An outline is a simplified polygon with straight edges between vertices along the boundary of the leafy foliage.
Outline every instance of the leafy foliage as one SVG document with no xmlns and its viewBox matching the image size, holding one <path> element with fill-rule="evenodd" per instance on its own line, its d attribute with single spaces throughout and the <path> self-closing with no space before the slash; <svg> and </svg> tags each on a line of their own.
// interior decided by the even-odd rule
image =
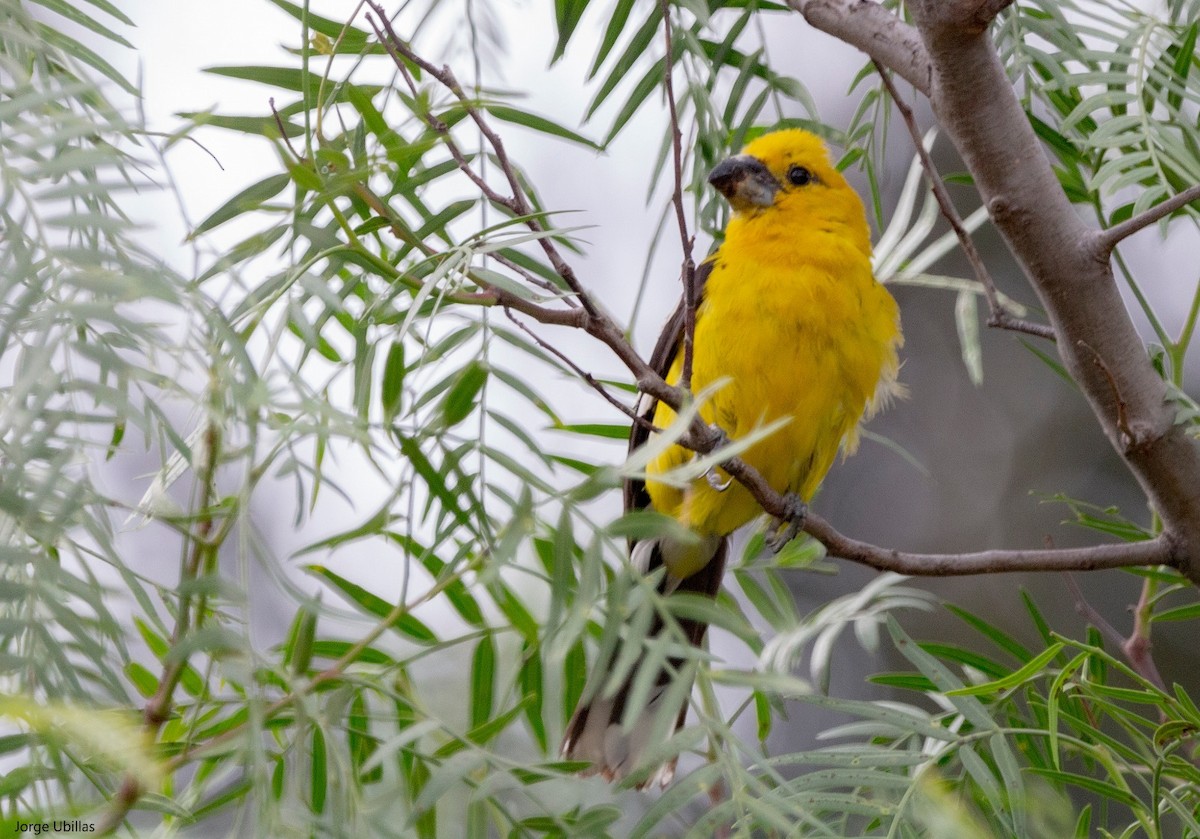
<svg viewBox="0 0 1200 839">
<path fill-rule="evenodd" d="M 626 421 L 584 385 L 568 338 L 554 343 L 485 293 L 499 288 L 529 303 L 570 305 L 574 295 L 544 243 L 573 256 L 586 247 L 517 164 L 512 172 L 534 210 L 523 216 L 480 193 L 506 173 L 473 114 L 565 147 L 605 149 L 661 96 L 666 66 L 674 75 L 684 136 L 684 180 L 699 231 L 717 237 L 726 211 L 703 187 L 710 166 L 768 126 L 805 125 L 845 149 L 842 165 L 862 168 L 879 221 L 888 105 L 867 68 L 853 86 L 858 106 L 847 130 L 824 125 L 807 90 L 768 49 L 763 20 L 791 13 L 773 1 L 673 2 L 669 57 L 659 3 L 556 1 L 554 61 L 593 42 L 587 125 L 567 126 L 474 77 L 462 97 L 379 45 L 369 28 L 273 0 L 299 26 L 294 65 L 213 67 L 211 73 L 261 84 L 274 106 L 254 115 L 188 113 L 188 129 L 162 142 L 105 97 L 137 90 L 94 52 L 10 0 L 0 0 L 2 366 L 0 500 L 4 715 L 18 725 L 0 749 L 22 765 L 2 782 L 9 819 L 87 814 L 120 831 L 155 822 L 165 835 L 227 817 L 238 835 L 457 836 L 844 835 L 915 836 L 1200 835 L 1192 741 L 1200 716 L 1184 689 L 1155 684 L 1094 632 L 1081 640 L 1054 632 L 1030 600 L 1025 603 L 1043 644 L 1034 651 L 975 615 L 951 608 L 988 651 L 912 641 L 891 613 L 935 606 L 931 597 L 888 576 L 805 617 L 789 587 L 800 574 L 832 570 L 808 542 L 762 557 L 763 532 L 752 535 L 719 600 L 665 596 L 626 563 L 624 540 L 677 526 L 650 515 L 611 518 L 594 503 L 644 466 L 653 449 L 619 464 Z M 1095 5 L 1017 2 L 998 28 L 1003 53 L 1069 195 L 1110 224 L 1199 179 L 1195 4 L 1170 3 L 1163 16 Z M 557 736 L 582 692 L 588 661 L 611 658 L 621 636 L 628 652 L 611 663 L 616 680 L 640 661 L 696 676 L 690 720 L 660 756 L 684 756 L 676 785 L 639 810 L 626 790 L 607 798 L 556 757 Z M 273 145 L 280 166 L 193 226 L 193 246 L 222 241 L 193 278 L 181 276 L 142 249 L 116 197 L 167 165 L 161 154 L 199 129 L 233 131 Z M 939 231 L 915 161 L 875 252 L 880 279 L 954 292 L 965 365 L 981 382 L 976 280 L 930 273 L 957 243 Z M 910 669 L 876 678 L 898 698 L 868 703 L 824 696 L 846 629 L 871 650 L 886 636 Z M 769 743 L 791 701 L 835 709 L 851 717 L 817 750 L 772 755 Z M 1139 624 L 1197 619 L 1194 592 L 1172 573 L 1146 572 Z M 1155 357 L 1189 426 L 1199 421 L 1181 377 L 1198 306 L 1173 340 L 1141 297 L 1164 348 Z M 686 644 L 681 618 L 703 618 L 742 647 L 753 669 L 733 668 Z M 252 643 L 251 620 L 263 588 L 287 595 L 288 627 L 272 648 Z M 266 503 L 284 504 L 309 543 L 282 557 L 254 516 Z M 664 132 L 645 197 L 663 208 L 655 241 L 668 240 L 671 138 Z M 1079 525 L 1132 541 L 1155 530 L 1066 498 Z M 42 4 L 117 45 L 121 12 L 98 1 L 85 10 Z M 438 34 L 433 6 L 404 12 L 394 25 L 421 47 Z M 98 709 L 139 710 L 102 738 L 79 721 Z M 144 481 L 113 471 L 148 450 L 158 465 Z M 617 373 L 592 380 L 619 403 L 635 389 Z M 349 503 L 356 519 L 332 533 L 311 531 Z M 466 6 L 472 36 L 487 30 L 475 3 Z"/>
</svg>

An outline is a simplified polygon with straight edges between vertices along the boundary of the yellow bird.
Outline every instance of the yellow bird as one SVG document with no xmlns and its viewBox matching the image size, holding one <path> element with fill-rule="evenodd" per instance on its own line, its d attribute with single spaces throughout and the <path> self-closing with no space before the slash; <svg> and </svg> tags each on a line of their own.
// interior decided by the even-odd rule
<svg viewBox="0 0 1200 839">
<path fill-rule="evenodd" d="M 807 131 L 787 130 L 764 135 L 712 170 L 708 181 L 729 200 L 733 210 L 721 247 L 698 267 L 692 385 L 693 394 L 725 379 L 699 410 L 702 418 L 735 440 L 782 419 L 786 423 L 741 454 L 776 490 L 806 504 L 841 450 L 854 451 L 859 423 L 898 391 L 898 350 L 902 342 L 897 304 L 871 272 L 869 230 L 862 202 L 830 160 L 822 141 Z M 693 591 L 715 598 L 720 586 L 730 533 L 763 513 L 748 490 L 717 469 L 684 488 L 652 479 L 688 462 L 695 453 L 672 445 L 647 466 L 648 482 L 628 481 L 625 487 L 626 510 L 650 508 L 673 517 L 699 537 L 684 543 L 660 537 L 633 544 L 630 562 L 646 573 L 665 565 L 663 591 Z M 619 653 L 601 665 L 568 726 L 561 751 L 566 759 L 591 762 L 591 771 L 618 780 L 642 764 L 659 714 L 673 676 L 666 670 L 659 672 L 644 708 L 625 708 L 637 668 L 616 687 L 601 671 L 619 658 Z M 678 383 L 683 362 L 684 311 L 682 302 L 662 332 L 650 363 L 669 383 Z M 644 412 L 658 429 L 670 426 L 676 415 L 669 406 L 658 402 Z M 707 625 L 683 618 L 679 623 L 692 644 L 701 645 Z M 674 774 L 674 760 L 653 771 L 644 783 L 668 784 Z M 630 451 L 646 442 L 649 432 L 636 423 L 631 432 Z M 681 702 L 674 728 L 682 726 L 688 704 Z M 663 629 L 656 618 L 651 635 Z"/>
</svg>

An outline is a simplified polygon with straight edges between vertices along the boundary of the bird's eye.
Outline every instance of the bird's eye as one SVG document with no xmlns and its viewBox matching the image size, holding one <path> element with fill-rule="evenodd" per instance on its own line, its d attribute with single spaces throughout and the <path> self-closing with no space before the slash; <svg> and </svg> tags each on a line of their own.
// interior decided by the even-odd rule
<svg viewBox="0 0 1200 839">
<path fill-rule="evenodd" d="M 807 168 L 793 164 L 788 170 L 787 177 L 790 183 L 797 186 L 803 186 L 809 184 L 814 180 L 814 176 Z"/>
</svg>

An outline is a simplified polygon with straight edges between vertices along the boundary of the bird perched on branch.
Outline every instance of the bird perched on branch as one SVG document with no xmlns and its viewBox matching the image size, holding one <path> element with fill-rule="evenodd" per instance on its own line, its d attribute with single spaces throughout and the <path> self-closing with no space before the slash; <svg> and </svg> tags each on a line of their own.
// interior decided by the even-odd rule
<svg viewBox="0 0 1200 839">
<path fill-rule="evenodd" d="M 708 179 L 734 209 L 721 246 L 696 271 L 691 393 L 718 385 L 699 409 L 700 416 L 735 441 L 777 422 L 780 426 L 740 454 L 777 491 L 788 495 L 797 521 L 840 450 L 853 451 L 859 423 L 897 391 L 898 349 L 902 342 L 897 304 L 872 275 L 868 224 L 860 198 L 831 163 L 822 141 L 807 131 L 787 130 L 763 135 L 713 169 Z M 565 733 L 563 757 L 592 763 L 590 771 L 618 780 L 639 769 L 644 785 L 669 783 L 675 770 L 673 758 L 654 767 L 649 751 L 684 722 L 690 678 L 681 659 L 660 657 L 645 665 L 657 671 L 642 680 L 640 708 L 630 702 L 642 655 L 621 655 L 618 649 L 600 662 Z M 763 513 L 752 494 L 718 467 L 687 483 L 654 480 L 696 457 L 691 450 L 672 444 L 647 465 L 647 480 L 625 482 L 625 509 L 651 509 L 675 518 L 696 537 L 684 540 L 661 536 L 632 544 L 631 563 L 646 574 L 665 566 L 662 592 L 687 591 L 715 597 L 720 587 L 730 533 Z M 678 384 L 684 364 L 685 302 L 681 302 L 660 337 L 649 363 L 671 384 Z M 665 403 L 651 403 L 642 415 L 660 430 L 670 426 L 677 414 Z M 707 624 L 689 616 L 674 619 L 690 643 L 700 646 Z M 631 430 L 630 451 L 646 444 L 651 432 L 636 422 Z M 662 617 L 653 618 L 649 636 L 663 633 Z M 689 679 L 684 691 L 668 690 L 677 678 Z M 625 675 L 605 672 L 623 660 Z"/>
</svg>

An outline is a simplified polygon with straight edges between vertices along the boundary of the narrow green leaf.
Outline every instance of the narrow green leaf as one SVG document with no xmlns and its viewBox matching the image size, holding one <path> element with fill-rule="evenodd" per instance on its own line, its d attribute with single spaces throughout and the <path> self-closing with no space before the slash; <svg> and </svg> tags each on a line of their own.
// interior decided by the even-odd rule
<svg viewBox="0 0 1200 839">
<path fill-rule="evenodd" d="M 349 709 L 346 726 L 348 749 L 352 764 L 364 784 L 378 783 L 383 777 L 383 763 L 375 763 L 364 772 L 364 766 L 378 749 L 379 742 L 371 733 L 371 722 L 366 702 L 362 693 L 356 693 Z"/>
<path fill-rule="evenodd" d="M 609 20 L 597 52 L 587 76 L 589 81 L 593 78 L 606 59 L 612 48 L 623 31 L 634 4 L 634 0 L 618 0 L 617 4 L 609 14 Z"/>
<path fill-rule="evenodd" d="M 757 725 L 757 738 L 759 742 L 765 744 L 769 737 L 773 726 L 774 717 L 768 697 L 762 691 L 755 691 L 753 695 Z"/>
<path fill-rule="evenodd" d="M 1195 60 L 1195 51 L 1197 36 L 1200 31 L 1200 21 L 1195 21 L 1186 31 L 1183 41 L 1178 45 L 1171 48 L 1168 53 L 1174 52 L 1174 59 L 1172 67 L 1172 85 L 1167 94 L 1168 108 L 1173 112 L 1177 112 L 1182 105 L 1183 97 L 1181 89 L 1186 88 L 1188 77 Z"/>
<path fill-rule="evenodd" d="M 192 239 L 238 216 L 256 209 L 264 203 L 279 194 L 289 183 L 291 179 L 288 174 L 277 174 L 264 179 L 240 192 L 211 214 L 194 229 L 188 239 Z"/>
<path fill-rule="evenodd" d="M 553 426 L 554 430 L 563 431 L 584 435 L 624 441 L 628 439 L 630 431 L 628 424 L 578 423 L 572 424 L 558 424 Z"/>
<path fill-rule="evenodd" d="M 126 92 L 135 97 L 141 97 L 141 92 L 114 67 L 98 54 L 77 40 L 62 33 L 54 27 L 35 22 L 35 27 L 42 41 L 66 52 L 76 59 L 88 65 L 117 84 Z"/>
<path fill-rule="evenodd" d="M 472 660 L 470 684 L 471 684 L 470 725 L 473 730 L 491 719 L 493 710 L 496 657 L 495 643 L 491 633 L 485 633 L 477 642 Z"/>
<path fill-rule="evenodd" d="M 1004 677 L 984 684 L 948 691 L 946 695 L 965 696 L 974 696 L 998 693 L 1018 686 L 1041 675 L 1044 667 L 1066 646 L 1060 642 L 1056 642 L 1028 662 L 1018 670 Z"/>
<path fill-rule="evenodd" d="M 366 31 L 352 26 L 342 21 L 323 17 L 314 13 L 306 2 L 304 7 L 282 0 L 268 0 L 297 20 L 302 21 L 311 29 L 335 40 L 341 37 L 343 47 L 355 53 L 366 47 L 369 36 Z"/>
<path fill-rule="evenodd" d="M 587 679 L 587 659 L 582 640 L 575 643 L 569 650 L 563 662 L 562 671 L 562 688 L 563 720 L 564 726 L 571 717 L 583 695 Z"/>
<path fill-rule="evenodd" d="M 1021 662 L 1028 662 L 1034 655 L 1021 644 L 1012 638 L 1010 634 L 965 610 L 947 603 L 945 608 L 992 641 L 997 646 L 1006 651 Z"/>
<path fill-rule="evenodd" d="M 460 508 L 458 496 L 450 491 L 443 476 L 439 473 L 421 450 L 416 440 L 397 434 L 396 439 L 401 448 L 402 453 L 425 482 L 433 497 L 442 502 L 443 509 L 451 514 L 460 525 L 472 526 L 472 518 Z"/>
<path fill-rule="evenodd" d="M 555 15 L 558 34 L 558 38 L 554 53 L 551 59 L 551 65 L 557 62 L 564 54 L 569 41 L 588 5 L 588 0 L 555 0 Z"/>
<path fill-rule="evenodd" d="M 482 362 L 472 361 L 460 371 L 450 388 L 441 406 L 442 419 L 446 427 L 452 427 L 469 417 L 476 407 L 476 400 L 488 380 L 489 370 Z"/>
<path fill-rule="evenodd" d="M 313 812 L 320 813 L 324 811 L 327 789 L 328 768 L 326 764 L 326 746 L 323 731 L 318 727 L 314 727 L 312 732 L 310 777 L 311 781 L 311 805 Z"/>
<path fill-rule="evenodd" d="M 610 70 L 608 75 L 587 109 L 585 119 L 589 119 L 622 80 L 626 78 L 634 64 L 645 56 L 652 40 L 660 32 L 661 12 L 656 3 L 650 10 L 649 15 L 632 37 L 625 49 Z M 599 65 L 593 66 L 593 75 Z"/>
<path fill-rule="evenodd" d="M 214 66 L 203 68 L 202 72 L 241 80 L 254 82 L 295 92 L 303 92 L 306 88 L 315 92 L 321 84 L 321 76 L 295 67 L 278 67 L 251 65 L 242 66 Z"/>
<path fill-rule="evenodd" d="M 1154 614 L 1153 618 L 1154 622 L 1166 622 L 1173 621 L 1194 620 L 1200 617 L 1200 602 L 1161 611 Z"/>
<path fill-rule="evenodd" d="M 77 4 L 72 4 L 59 0 L 32 0 L 35 2 L 80 26 L 98 34 L 107 39 L 124 47 L 133 49 L 133 44 L 79 9 Z"/>
<path fill-rule="evenodd" d="M 237 132 L 276 139 L 279 135 L 279 122 L 282 122 L 287 137 L 293 138 L 304 134 L 304 128 L 282 118 L 278 123 L 273 116 L 253 116 L 223 115 L 200 112 L 179 112 L 175 115 L 192 121 L 199 125 L 214 127 Z"/>
<path fill-rule="evenodd" d="M 523 705 L 527 722 L 543 752 L 548 751 L 548 737 L 543 717 L 544 695 L 544 681 L 540 647 L 526 640 L 522 646 L 522 662 L 518 677 L 520 689 L 525 697 Z"/>
<path fill-rule="evenodd" d="M 318 565 L 304 566 L 305 570 L 327 581 L 348 600 L 375 617 L 391 620 L 389 628 L 412 640 L 422 644 L 434 644 L 438 642 L 437 636 L 422 622 L 410 614 L 403 613 L 397 618 L 393 615 L 394 610 L 392 605 L 358 585 L 351 582 L 325 567 Z"/>
<path fill-rule="evenodd" d="M 586 146 L 598 151 L 602 149 L 601 145 L 570 129 L 545 117 L 524 111 L 505 105 L 488 104 L 486 108 L 487 112 L 498 120 L 530 129 L 536 132 L 569 140 L 577 144 Z"/>
<path fill-rule="evenodd" d="M 1044 768 L 1030 767 L 1029 771 L 1060 783 L 1074 786 L 1094 793 L 1108 800 L 1122 804 L 1129 807 L 1139 808 L 1143 805 L 1136 797 L 1127 791 L 1107 782 L 1091 777 Z"/>
<path fill-rule="evenodd" d="M 390 347 L 385 361 L 380 393 L 384 420 L 385 425 L 390 425 L 400 412 L 402 406 L 403 388 L 406 370 L 405 365 L 405 351 L 402 341 L 394 341 Z"/>
</svg>

